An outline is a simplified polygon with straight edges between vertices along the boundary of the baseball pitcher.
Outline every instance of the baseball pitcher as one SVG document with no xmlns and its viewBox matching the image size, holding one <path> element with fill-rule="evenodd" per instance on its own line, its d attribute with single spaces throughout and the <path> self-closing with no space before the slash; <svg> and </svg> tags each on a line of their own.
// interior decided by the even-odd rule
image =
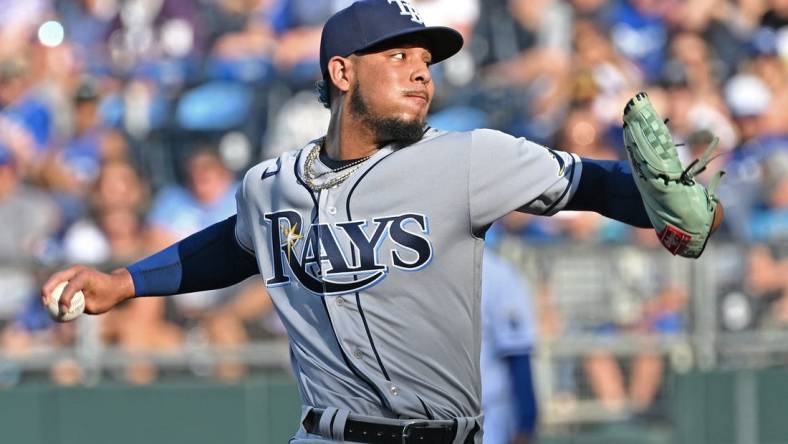
<svg viewBox="0 0 788 444">
<path fill-rule="evenodd" d="M 464 44 L 459 33 L 447 27 L 426 27 L 420 15 L 407 0 L 364 0 L 355 3 L 331 17 L 324 26 L 319 56 L 323 77 L 320 97 L 332 114 L 325 137 L 249 169 L 237 194 L 237 214 L 137 263 L 107 274 L 80 265 L 54 274 L 41 288 L 44 301 L 58 282 L 69 281 L 59 304 L 66 310 L 75 291 L 84 291 L 87 313 L 101 313 L 127 298 L 175 294 L 226 287 L 258 273 L 266 285 L 289 336 L 291 361 L 304 407 L 293 443 L 481 443 L 480 380 L 480 280 L 485 231 L 497 219 L 513 210 L 549 216 L 563 209 L 594 211 L 639 227 L 654 227 L 672 253 L 697 257 L 722 213 L 714 195 L 692 178 L 709 157 L 684 170 L 678 162 L 670 135 L 644 95 L 639 95 L 625 108 L 626 140 L 636 175 L 627 162 L 598 161 L 551 149 L 497 131 L 441 132 L 424 125 L 434 91 L 430 66 L 455 54 Z"/>
</svg>

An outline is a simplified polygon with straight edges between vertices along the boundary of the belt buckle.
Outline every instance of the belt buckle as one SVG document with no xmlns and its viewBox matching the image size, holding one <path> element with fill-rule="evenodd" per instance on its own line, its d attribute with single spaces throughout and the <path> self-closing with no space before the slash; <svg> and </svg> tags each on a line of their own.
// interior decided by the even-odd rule
<svg viewBox="0 0 788 444">
<path fill-rule="evenodd" d="M 429 428 L 430 424 L 428 421 L 423 421 L 418 420 L 409 422 L 403 426 L 402 435 L 402 444 L 408 444 L 408 440 L 411 436 L 412 431 L 416 429 L 424 429 Z"/>
</svg>

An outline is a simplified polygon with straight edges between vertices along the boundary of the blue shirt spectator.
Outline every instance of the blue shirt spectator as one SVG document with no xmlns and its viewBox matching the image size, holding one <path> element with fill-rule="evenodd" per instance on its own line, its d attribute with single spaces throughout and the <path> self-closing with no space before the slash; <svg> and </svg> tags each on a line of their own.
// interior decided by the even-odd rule
<svg viewBox="0 0 788 444">
<path fill-rule="evenodd" d="M 668 42 L 668 35 L 663 17 L 652 9 L 658 2 L 646 0 L 627 0 L 619 3 L 611 14 L 610 35 L 612 40 L 620 52 L 639 65 L 647 80 L 652 81 L 656 80 L 662 71 L 666 56 L 666 50 Z"/>
<path fill-rule="evenodd" d="M 150 223 L 168 230 L 180 237 L 184 237 L 210 225 L 231 216 L 235 213 L 236 205 L 234 195 L 238 184 L 234 184 L 214 202 L 201 202 L 188 190 L 179 186 L 170 186 L 162 189 L 156 198 L 148 218 Z"/>
<path fill-rule="evenodd" d="M 156 197 L 148 217 L 149 223 L 153 225 L 154 229 L 166 232 L 168 238 L 167 242 L 180 239 L 235 214 L 236 209 L 235 194 L 238 184 L 234 182 L 231 174 L 223 165 L 217 155 L 210 151 L 198 151 L 188 160 L 188 187 L 174 185 L 163 188 Z"/>
<path fill-rule="evenodd" d="M 39 92 L 39 88 L 31 83 L 31 73 L 27 61 L 21 57 L 15 57 L 0 61 L 0 136 L 3 140 L 17 155 L 17 159 L 23 166 L 46 148 L 51 139 L 53 130 L 53 118 L 50 105 Z"/>
<path fill-rule="evenodd" d="M 216 153 L 211 150 L 199 150 L 192 154 L 187 162 L 187 187 L 175 185 L 163 188 L 155 198 L 147 221 L 150 226 L 152 249 L 160 249 L 235 214 L 236 210 L 235 193 L 238 186 L 229 170 L 225 167 Z M 189 317 L 195 317 L 209 308 L 226 301 L 235 294 L 237 285 L 220 290 L 208 291 L 172 297 L 175 305 Z"/>
</svg>

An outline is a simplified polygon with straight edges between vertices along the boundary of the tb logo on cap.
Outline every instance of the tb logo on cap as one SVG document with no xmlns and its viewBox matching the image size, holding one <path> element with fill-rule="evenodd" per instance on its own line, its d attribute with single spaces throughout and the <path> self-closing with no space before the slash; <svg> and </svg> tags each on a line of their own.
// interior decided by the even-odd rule
<svg viewBox="0 0 788 444">
<path fill-rule="evenodd" d="M 422 18 L 416 9 L 410 4 L 409 0 L 387 0 L 390 5 L 395 3 L 399 6 L 400 10 L 400 15 L 409 15 L 412 21 L 419 24 L 425 24 Z"/>
</svg>

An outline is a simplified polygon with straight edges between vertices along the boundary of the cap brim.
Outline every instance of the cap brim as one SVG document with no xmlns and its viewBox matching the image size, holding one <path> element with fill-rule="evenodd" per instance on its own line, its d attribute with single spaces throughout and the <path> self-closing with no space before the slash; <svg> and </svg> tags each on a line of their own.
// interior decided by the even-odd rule
<svg viewBox="0 0 788 444">
<path fill-rule="evenodd" d="M 377 47 L 384 45 L 389 41 L 402 39 L 410 36 L 419 37 L 423 39 L 432 56 L 432 64 L 438 63 L 447 59 L 459 52 L 464 43 L 463 38 L 459 32 L 449 27 L 435 26 L 430 27 L 416 28 L 401 31 L 384 36 L 372 42 L 357 52 L 363 52 L 373 50 Z"/>
</svg>

